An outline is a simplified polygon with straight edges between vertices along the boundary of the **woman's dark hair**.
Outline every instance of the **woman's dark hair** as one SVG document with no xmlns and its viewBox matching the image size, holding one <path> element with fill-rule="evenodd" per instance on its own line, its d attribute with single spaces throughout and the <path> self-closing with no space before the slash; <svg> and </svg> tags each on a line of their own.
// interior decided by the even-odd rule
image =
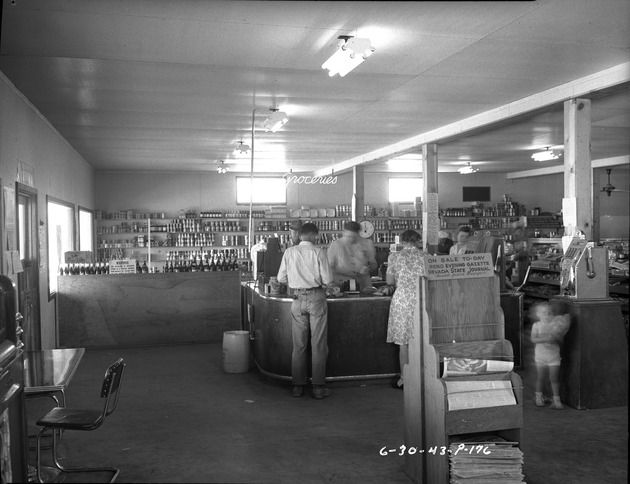
<svg viewBox="0 0 630 484">
<path fill-rule="evenodd" d="M 406 243 L 416 243 L 420 241 L 421 240 L 421 236 L 418 232 L 408 229 L 410 230 L 406 230 L 401 234 L 400 238 L 401 242 Z"/>
<path fill-rule="evenodd" d="M 470 235 L 474 234 L 473 233 L 473 231 L 471 227 L 467 226 L 462 226 L 458 228 L 457 233 L 462 232 L 468 233 Z"/>
</svg>

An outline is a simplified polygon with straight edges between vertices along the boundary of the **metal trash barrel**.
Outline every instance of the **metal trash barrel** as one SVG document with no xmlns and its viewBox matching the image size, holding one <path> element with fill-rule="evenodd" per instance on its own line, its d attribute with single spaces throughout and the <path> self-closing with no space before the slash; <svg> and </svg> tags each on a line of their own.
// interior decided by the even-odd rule
<svg viewBox="0 0 630 484">
<path fill-rule="evenodd" d="M 224 332 L 223 339 L 223 361 L 224 371 L 228 373 L 243 373 L 249 371 L 250 349 L 250 338 L 249 331 L 234 330 Z"/>
</svg>

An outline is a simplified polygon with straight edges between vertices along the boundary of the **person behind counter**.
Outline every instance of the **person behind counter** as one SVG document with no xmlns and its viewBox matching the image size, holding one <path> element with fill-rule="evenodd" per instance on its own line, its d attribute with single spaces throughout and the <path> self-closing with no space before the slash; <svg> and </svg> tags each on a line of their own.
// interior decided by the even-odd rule
<svg viewBox="0 0 630 484">
<path fill-rule="evenodd" d="M 451 248 L 454 244 L 449 233 L 445 231 L 438 231 L 438 240 L 437 255 L 449 255 Z"/>
<path fill-rule="evenodd" d="M 292 367 L 293 397 L 302 397 L 307 380 L 307 349 L 310 329 L 311 339 L 313 398 L 320 399 L 330 395 L 329 389 L 325 387 L 325 375 L 328 352 L 327 337 L 327 304 L 325 286 L 331 284 L 333 280 L 326 255 L 323 249 L 314 245 L 318 235 L 316 224 L 306 223 L 301 228 L 299 245 L 287 248 L 282 258 L 277 276 L 278 282 L 286 284 L 295 291 L 291 308 L 293 349 L 292 354 Z"/>
<path fill-rule="evenodd" d="M 293 220 L 290 225 L 289 230 L 289 239 L 287 247 L 299 245 L 300 241 L 300 232 L 302 225 L 302 221 L 298 219 L 299 220 Z"/>
<path fill-rule="evenodd" d="M 388 285 L 397 286 L 391 301 L 386 342 L 399 345 L 400 378 L 392 384 L 394 388 L 403 389 L 405 368 L 409 361 L 408 350 L 408 342 L 412 335 L 414 310 L 416 302 L 415 281 L 424 274 L 424 266 L 423 257 L 425 253 L 420 249 L 421 235 L 413 230 L 405 230 L 401 235 L 401 240 L 403 247 L 402 251 L 391 253 L 388 260 L 388 267 L 386 275 L 386 281 Z"/>
<path fill-rule="evenodd" d="M 471 228 L 467 226 L 463 226 L 458 229 L 456 239 L 457 237 L 457 242 L 450 248 L 449 255 L 458 255 L 466 253 L 468 241 L 473 232 Z"/>
<path fill-rule="evenodd" d="M 344 223 L 343 237 L 335 240 L 331 243 L 328 249 L 328 259 L 335 283 L 342 284 L 344 280 L 353 279 L 357 279 L 360 290 L 365 291 L 372 286 L 370 275 L 371 271 L 375 271 L 377 267 L 375 246 L 371 240 L 363 238 L 359 235 L 361 228 L 360 224 L 354 221 Z"/>
</svg>

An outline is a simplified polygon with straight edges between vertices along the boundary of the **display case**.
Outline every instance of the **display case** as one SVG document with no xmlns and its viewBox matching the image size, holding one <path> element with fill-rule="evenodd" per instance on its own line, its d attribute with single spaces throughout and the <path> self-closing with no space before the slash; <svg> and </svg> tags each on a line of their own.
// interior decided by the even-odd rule
<svg viewBox="0 0 630 484">
<path fill-rule="evenodd" d="M 527 240 L 530 261 L 527 276 L 521 289 L 523 293 L 530 297 L 544 299 L 548 299 L 560 293 L 560 264 L 562 257 L 562 242 L 561 238 L 531 238 Z"/>
</svg>

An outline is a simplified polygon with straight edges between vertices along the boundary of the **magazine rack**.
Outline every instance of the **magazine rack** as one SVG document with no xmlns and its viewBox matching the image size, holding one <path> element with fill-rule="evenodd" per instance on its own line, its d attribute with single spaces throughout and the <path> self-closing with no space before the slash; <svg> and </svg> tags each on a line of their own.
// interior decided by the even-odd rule
<svg viewBox="0 0 630 484">
<path fill-rule="evenodd" d="M 464 439 L 476 438 L 476 434 L 493 434 L 511 442 L 520 443 L 520 429 L 523 423 L 523 395 L 521 378 L 514 372 L 495 373 L 443 378 L 444 357 L 514 361 L 511 343 L 505 339 L 504 317 L 500 304 L 500 286 L 498 276 L 478 278 L 439 280 L 429 280 L 423 276 L 418 282 L 413 339 L 409 343 L 409 366 L 405 375 L 405 443 L 408 449 L 415 447 L 419 452 L 412 454 L 408 452 L 405 458 L 405 472 L 416 482 L 449 483 L 449 445 Z M 510 381 L 516 404 L 449 410 L 447 382 L 465 382 Z M 486 393 L 492 405 L 492 396 Z"/>
</svg>

